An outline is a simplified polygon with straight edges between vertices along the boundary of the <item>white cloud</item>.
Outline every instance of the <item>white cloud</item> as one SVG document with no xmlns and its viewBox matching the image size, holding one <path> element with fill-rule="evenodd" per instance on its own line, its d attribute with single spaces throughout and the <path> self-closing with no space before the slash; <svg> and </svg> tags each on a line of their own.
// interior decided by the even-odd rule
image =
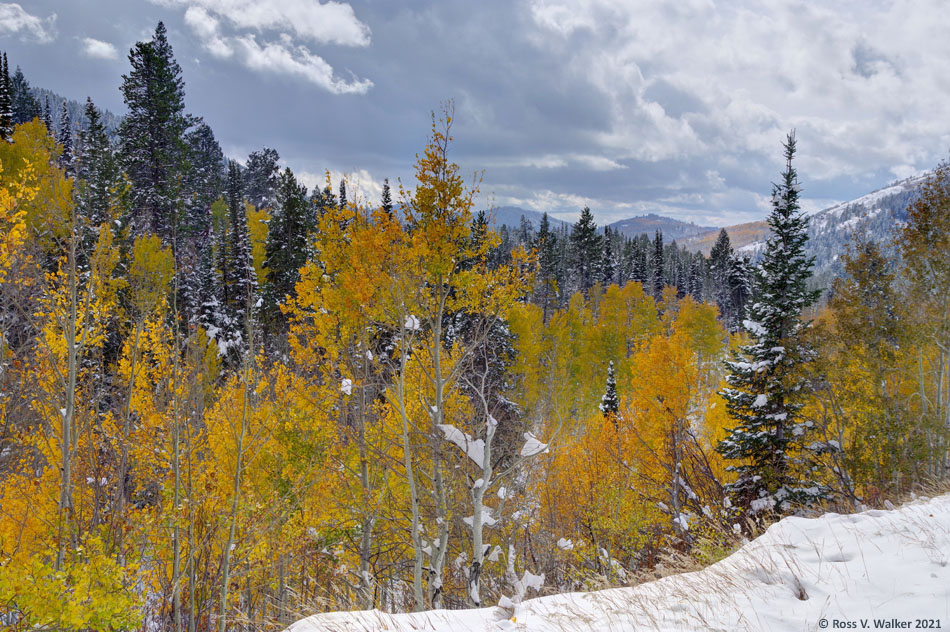
<svg viewBox="0 0 950 632">
<path fill-rule="evenodd" d="M 87 37 L 82 40 L 84 54 L 90 57 L 110 60 L 117 59 L 118 55 L 116 47 L 111 43 Z"/>
<path fill-rule="evenodd" d="M 292 32 L 298 37 L 322 44 L 334 44 L 350 46 L 367 46 L 370 42 L 370 28 L 357 19 L 351 5 L 331 0 L 323 3 L 312 0 L 152 0 L 152 2 L 168 6 L 183 6 L 199 9 L 216 16 L 238 29 L 262 31 L 269 30 Z"/>
<path fill-rule="evenodd" d="M 354 79 L 348 82 L 335 76 L 333 68 L 321 57 L 313 54 L 304 46 L 291 47 L 287 42 L 259 44 L 253 35 L 243 35 L 229 41 L 242 56 L 242 61 L 248 68 L 262 72 L 273 72 L 299 77 L 323 88 L 334 94 L 343 94 L 350 93 L 365 94 L 373 85 L 372 81 L 365 79 Z"/>
<path fill-rule="evenodd" d="M 233 47 L 222 37 L 220 33 L 218 20 L 201 7 L 192 6 L 186 10 L 184 18 L 185 23 L 201 40 L 204 47 L 214 56 L 220 58 L 227 58 L 233 55 Z"/>
<path fill-rule="evenodd" d="M 611 104 L 611 128 L 592 139 L 609 159 L 659 161 L 709 157 L 711 168 L 722 154 L 753 154 L 779 164 L 783 134 L 793 127 L 798 131 L 800 173 L 811 180 L 853 177 L 898 165 L 901 174 L 931 166 L 949 147 L 950 79 L 945 63 L 950 56 L 950 15 L 943 0 L 895 0 L 885 3 L 789 3 L 779 0 L 751 3 L 720 0 L 685 0 L 672 4 L 664 0 L 526 0 L 535 29 L 528 37 L 544 53 L 563 63 L 563 72 L 588 82 Z M 661 84 L 673 93 L 659 96 L 650 88 Z M 690 108 L 676 108 L 688 101 Z"/>
<path fill-rule="evenodd" d="M 308 46 L 298 42 L 298 38 L 317 42 L 356 46 L 369 45 L 369 29 L 357 20 L 349 4 L 334 2 L 321 3 L 304 0 L 151 0 L 156 3 L 174 7 L 186 6 L 184 21 L 210 54 L 219 59 L 237 58 L 245 67 L 257 71 L 297 77 L 335 94 L 365 94 L 373 85 L 372 81 L 354 77 L 349 81 L 335 75 L 333 67 L 322 57 L 312 52 Z M 223 25 L 230 27 L 231 31 L 225 32 Z M 277 30 L 276 34 L 261 32 Z"/>
<path fill-rule="evenodd" d="M 19 34 L 22 39 L 33 40 L 42 43 L 50 43 L 56 38 L 56 13 L 51 14 L 48 18 L 37 17 L 25 11 L 19 3 L 0 3 L 0 36 L 15 34 Z"/>
</svg>

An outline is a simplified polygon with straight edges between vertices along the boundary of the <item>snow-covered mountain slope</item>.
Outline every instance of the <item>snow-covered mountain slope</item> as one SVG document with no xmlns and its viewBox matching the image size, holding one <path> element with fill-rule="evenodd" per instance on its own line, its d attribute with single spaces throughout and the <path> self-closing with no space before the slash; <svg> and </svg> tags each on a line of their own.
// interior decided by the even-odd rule
<svg viewBox="0 0 950 632">
<path fill-rule="evenodd" d="M 815 519 L 788 517 L 771 526 L 764 534 L 729 557 L 701 571 L 668 577 L 630 588 L 557 595 L 527 600 L 512 610 L 497 608 L 391 615 L 375 611 L 330 613 L 313 616 L 290 625 L 289 632 L 403 631 L 476 632 L 510 630 L 538 631 L 643 630 L 782 630 L 935 628 L 950 629 L 950 494 L 933 499 L 921 499 L 891 511 L 874 510 L 850 515 L 827 514 Z"/>
<path fill-rule="evenodd" d="M 884 244 L 886 249 L 889 242 L 897 233 L 906 217 L 906 209 L 916 193 L 917 188 L 928 174 L 906 179 L 853 200 L 829 207 L 811 214 L 809 228 L 809 240 L 806 246 L 806 253 L 816 258 L 814 271 L 816 286 L 827 287 L 832 279 L 842 273 L 841 256 L 847 252 L 847 244 L 859 238 Z M 764 238 L 739 247 L 737 251 L 756 257 L 765 246 Z"/>
</svg>

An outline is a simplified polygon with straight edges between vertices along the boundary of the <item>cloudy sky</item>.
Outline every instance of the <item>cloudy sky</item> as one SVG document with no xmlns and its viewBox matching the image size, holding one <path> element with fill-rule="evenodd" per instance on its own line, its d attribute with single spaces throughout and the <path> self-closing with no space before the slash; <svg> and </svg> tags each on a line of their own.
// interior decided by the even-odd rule
<svg viewBox="0 0 950 632">
<path fill-rule="evenodd" d="M 375 203 L 383 177 L 411 184 L 414 156 L 425 145 L 431 111 L 453 99 L 456 111 L 453 157 L 467 173 L 484 170 L 482 205 L 518 205 L 571 219 L 586 203 L 600 223 L 652 212 L 715 226 L 764 218 L 771 184 L 780 170 L 783 134 L 795 127 L 806 207 L 819 208 L 851 198 L 936 165 L 950 150 L 950 17 L 945 0 L 863 0 L 827 2 L 708 0 L 479 0 L 454 0 L 318 2 L 314 0 L 21 0 L 20 4 L 0 2 L 0 46 L 33 84 L 81 101 L 87 96 L 114 113 L 124 113 L 119 87 L 132 43 L 149 37 L 162 19 L 185 77 L 187 110 L 206 118 L 227 154 L 238 159 L 268 145 L 309 185 L 321 180 L 324 169 L 345 174 Z"/>
</svg>

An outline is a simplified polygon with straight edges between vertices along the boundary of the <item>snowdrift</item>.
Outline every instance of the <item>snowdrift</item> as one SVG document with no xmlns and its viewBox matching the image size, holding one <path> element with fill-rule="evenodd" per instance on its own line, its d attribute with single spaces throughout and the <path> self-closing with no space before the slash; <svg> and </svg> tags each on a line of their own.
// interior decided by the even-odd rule
<svg viewBox="0 0 950 632">
<path fill-rule="evenodd" d="M 494 608 L 391 615 L 377 611 L 327 613 L 303 619 L 290 626 L 289 632 L 410 631 L 467 632 L 504 631 L 751 630 L 892 629 L 950 629 L 950 494 L 933 499 L 921 499 L 891 511 L 874 510 L 850 515 L 827 514 L 815 519 L 788 517 L 771 526 L 764 534 L 729 557 L 698 572 L 672 576 L 633 587 L 586 593 L 569 593 L 527 600 L 513 610 Z"/>
</svg>

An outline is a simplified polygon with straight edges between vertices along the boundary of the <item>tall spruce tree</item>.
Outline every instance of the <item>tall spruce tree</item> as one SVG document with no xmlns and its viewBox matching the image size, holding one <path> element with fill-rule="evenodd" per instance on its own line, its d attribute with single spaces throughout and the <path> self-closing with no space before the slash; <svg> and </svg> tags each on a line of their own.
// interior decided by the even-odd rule
<svg viewBox="0 0 950 632">
<path fill-rule="evenodd" d="M 348 204 L 345 178 L 341 178 L 339 185 L 339 208 L 344 209 Z"/>
<path fill-rule="evenodd" d="M 300 277 L 299 270 L 307 261 L 309 236 L 315 228 L 312 222 L 306 187 L 299 183 L 290 169 L 286 167 L 277 179 L 276 196 L 276 206 L 269 224 L 264 265 L 267 272 L 266 282 L 263 293 L 262 321 L 271 334 L 281 329 L 285 321 L 279 307 L 287 298 L 296 296 L 296 285 Z"/>
<path fill-rule="evenodd" d="M 51 137 L 53 135 L 52 118 L 50 102 L 48 95 L 45 98 L 45 103 L 42 116 L 42 121 L 48 133 Z"/>
<path fill-rule="evenodd" d="M 220 333 L 217 341 L 220 348 L 235 362 L 246 349 L 244 333 L 247 329 L 248 319 L 252 317 L 257 294 L 257 278 L 253 264 L 243 192 L 241 168 L 235 161 L 229 159 L 226 192 L 228 209 L 226 230 L 218 239 L 218 254 L 220 274 Z"/>
<path fill-rule="evenodd" d="M 609 227 L 605 226 L 603 237 L 603 246 L 600 265 L 601 282 L 604 287 L 616 282 L 617 267 L 615 263 L 614 250 L 614 234 L 610 231 Z"/>
<path fill-rule="evenodd" d="M 253 152 L 249 155 L 244 172 L 244 184 L 245 198 L 258 209 L 271 208 L 275 205 L 275 195 L 279 170 L 279 153 L 274 149 L 265 147 L 261 150 Z"/>
<path fill-rule="evenodd" d="M 542 317 L 545 324 L 557 305 L 557 295 L 558 291 L 557 278 L 557 234 L 550 229 L 550 222 L 546 211 L 542 216 L 534 245 L 538 259 L 538 269 L 535 290 L 535 302 L 542 308 Z"/>
<path fill-rule="evenodd" d="M 729 263 L 729 274 L 728 281 L 729 285 L 731 310 L 730 319 L 727 326 L 730 331 L 739 331 L 742 326 L 742 322 L 747 303 L 752 296 L 753 273 L 749 256 L 733 254 Z"/>
<path fill-rule="evenodd" d="M 653 297 L 658 301 L 662 295 L 666 283 L 665 274 L 665 254 L 663 244 L 663 236 L 661 231 L 657 230 L 652 245 L 650 261 L 650 275 L 652 283 L 652 291 Z"/>
<path fill-rule="evenodd" d="M 734 308 L 732 301 L 732 293 L 731 280 L 733 251 L 727 231 L 723 228 L 719 234 L 716 242 L 710 251 L 709 262 L 710 276 L 712 287 L 712 298 L 718 307 L 721 319 L 731 329 L 735 319 Z"/>
<path fill-rule="evenodd" d="M 159 22 L 151 41 L 136 43 L 129 53 L 131 72 L 123 77 L 121 89 L 128 112 L 119 129 L 122 164 L 131 184 L 132 217 L 130 222 L 133 236 L 151 231 L 167 243 L 171 243 L 178 228 L 183 174 L 186 164 L 187 150 L 184 138 L 190 119 L 184 114 L 184 84 L 180 67 L 174 58 L 163 23 Z"/>
<path fill-rule="evenodd" d="M 79 134 L 79 144 L 80 150 L 76 162 L 76 206 L 79 214 L 90 228 L 89 234 L 85 236 L 83 246 L 90 252 L 98 233 L 95 229 L 111 219 L 114 208 L 120 200 L 123 190 L 121 173 L 99 111 L 88 97 L 84 110 L 85 124 Z"/>
<path fill-rule="evenodd" d="M 578 220 L 573 226 L 570 236 L 570 267 L 575 281 L 576 289 L 586 294 L 593 285 L 600 280 L 599 270 L 602 259 L 602 236 L 597 233 L 597 227 L 589 207 L 585 206 Z"/>
<path fill-rule="evenodd" d="M 390 187 L 388 178 L 385 178 L 382 189 L 381 200 L 381 209 L 390 217 L 392 217 L 393 207 Z"/>
<path fill-rule="evenodd" d="M 72 126 L 66 100 L 64 100 L 61 108 L 60 125 L 57 139 L 62 148 L 59 160 L 60 167 L 64 170 L 67 176 L 74 176 L 73 153 L 73 133 Z"/>
<path fill-rule="evenodd" d="M 28 82 L 25 77 L 21 69 L 18 66 L 11 80 L 10 86 L 12 107 L 12 117 L 14 125 L 25 123 L 41 116 L 42 112 L 38 101 L 33 95 Z"/>
<path fill-rule="evenodd" d="M 743 463 L 729 467 L 738 474 L 737 480 L 726 487 L 740 506 L 751 511 L 788 511 L 791 507 L 811 504 L 827 496 L 829 489 L 813 478 L 819 454 L 829 449 L 827 445 L 814 439 L 815 429 L 800 417 L 807 385 L 800 368 L 815 357 L 802 336 L 808 323 L 802 320 L 802 312 L 816 301 L 818 293 L 807 288 L 814 259 L 806 257 L 807 219 L 800 211 L 798 199 L 800 187 L 792 162 L 795 152 L 795 138 L 792 132 L 784 145 L 786 164 L 780 183 L 773 186 L 772 209 L 768 221 L 771 231 L 760 267 L 755 301 L 749 309 L 745 326 L 754 339 L 726 362 L 728 386 L 721 391 L 730 415 L 737 423 L 716 449 L 727 459 Z"/>
<path fill-rule="evenodd" d="M 11 87 L 11 82 L 8 67 L 7 56 L 4 52 L 0 61 L 0 139 L 4 140 L 8 142 L 12 142 L 12 137 L 14 124 L 13 119 L 13 101 Z"/>
<path fill-rule="evenodd" d="M 598 407 L 606 419 L 616 415 L 619 411 L 619 399 L 616 387 L 616 380 L 614 364 L 611 360 L 608 365 L 607 376 L 605 390 Z"/>
<path fill-rule="evenodd" d="M 207 234 L 211 226 L 211 205 L 222 195 L 224 188 L 226 162 L 222 151 L 211 128 L 202 121 L 198 120 L 197 125 L 186 134 L 185 139 L 188 161 L 188 169 L 184 179 L 185 194 L 187 202 L 182 232 L 189 237 L 202 236 Z"/>
</svg>

